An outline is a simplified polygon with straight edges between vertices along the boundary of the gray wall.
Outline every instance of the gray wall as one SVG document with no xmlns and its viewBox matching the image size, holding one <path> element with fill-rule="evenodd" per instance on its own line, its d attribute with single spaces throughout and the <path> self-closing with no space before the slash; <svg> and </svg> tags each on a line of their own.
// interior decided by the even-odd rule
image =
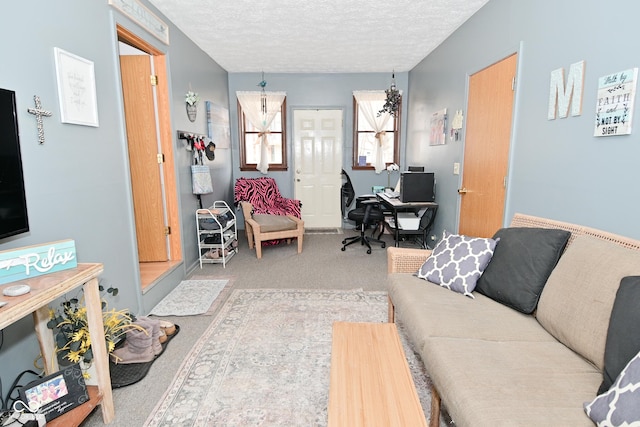
<svg viewBox="0 0 640 427">
<path fill-rule="evenodd" d="M 269 172 L 267 176 L 274 177 L 282 194 L 287 197 L 293 197 L 292 142 L 293 130 L 292 109 L 323 108 L 342 109 L 344 113 L 344 130 L 343 167 L 352 180 L 356 194 L 370 193 L 373 185 L 387 185 L 387 173 L 376 174 L 372 171 L 351 171 L 353 143 L 353 90 L 383 90 L 388 88 L 391 82 L 391 73 L 311 74 L 266 74 L 267 90 L 276 91 L 285 91 L 287 95 L 288 120 L 287 125 L 287 137 L 289 170 L 285 172 Z M 247 91 L 258 90 L 257 84 L 261 79 L 261 73 L 229 73 L 229 92 L 232 105 L 230 109 L 234 180 L 240 177 L 254 178 L 264 176 L 259 171 L 239 171 L 238 123 L 236 91 Z M 406 94 L 408 86 L 408 72 L 396 73 L 396 83 L 399 90 Z M 406 135 L 401 131 L 401 148 L 406 145 Z M 400 163 L 404 170 L 404 150 L 401 149 Z M 403 111 L 406 111 L 406 97 L 403 97 Z M 402 130 L 405 126 L 406 114 L 403 118 Z M 396 181 L 399 174 L 395 173 Z"/>
<path fill-rule="evenodd" d="M 158 300 L 177 284 L 196 263 L 197 252 L 193 211 L 197 207 L 196 198 L 191 193 L 190 158 L 177 138 L 174 145 L 181 211 L 184 265 L 143 296 L 140 290 L 122 100 L 119 76 L 115 24 L 119 22 L 167 54 L 173 129 L 207 133 L 203 103 L 196 123 L 189 122 L 185 113 L 184 94 L 190 85 L 202 98 L 227 106 L 228 102 L 227 73 L 184 36 L 175 26 L 170 25 L 170 46 L 166 46 L 132 22 L 115 11 L 104 1 L 67 0 L 55 2 L 40 0 L 26 0 L 5 5 L 0 18 L 0 52 L 4 61 L 0 71 L 0 87 L 16 91 L 21 146 L 30 228 L 28 233 L 1 240 L 0 250 L 4 250 L 69 238 L 75 240 L 79 262 L 104 262 L 103 281 L 120 289 L 120 295 L 108 302 L 116 308 L 128 308 L 135 313 L 146 312 L 154 300 Z M 60 123 L 53 47 L 58 47 L 94 62 L 100 126 L 96 128 Z M 0 377 L 7 388 L 21 370 L 33 368 L 32 362 L 39 354 L 31 317 L 27 316 L 3 331 L 4 339 L 0 354 Z M 216 198 L 228 198 L 231 178 L 231 150 L 220 150 L 212 168 L 216 183 Z M 45 108 L 51 110 L 54 116 L 44 119 L 45 143 L 38 145 L 36 121 L 26 110 L 33 105 L 33 95 L 39 95 Z"/>
<path fill-rule="evenodd" d="M 457 230 L 459 177 L 452 174 L 453 162 L 462 162 L 464 140 L 434 147 L 428 146 L 428 130 L 423 123 L 431 112 L 446 107 L 450 111 L 466 108 L 467 77 L 514 52 L 520 53 L 505 223 L 509 222 L 515 211 L 573 222 L 640 239 L 640 230 L 637 219 L 640 170 L 637 166 L 640 150 L 638 129 L 628 136 L 593 137 L 598 77 L 639 66 L 638 56 L 629 46 L 640 37 L 640 27 L 628 24 L 626 19 L 607 19 L 602 3 L 594 0 L 557 2 L 552 0 L 492 0 L 410 72 L 407 157 L 414 157 L 436 170 L 438 181 L 438 200 L 441 205 L 434 232 L 440 236 L 443 229 Z M 570 64 L 586 60 L 582 116 L 548 121 L 547 114 L 550 72 L 558 68 L 568 71 Z M 640 3 L 630 0 L 616 2 L 615 9 L 630 17 L 640 14 Z M 636 110 L 633 121 L 640 120 Z"/>
</svg>

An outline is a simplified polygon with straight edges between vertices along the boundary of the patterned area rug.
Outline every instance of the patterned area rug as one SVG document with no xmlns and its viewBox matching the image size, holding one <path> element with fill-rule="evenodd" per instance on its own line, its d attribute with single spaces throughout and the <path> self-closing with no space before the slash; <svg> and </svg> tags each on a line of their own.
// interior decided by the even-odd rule
<svg viewBox="0 0 640 427">
<path fill-rule="evenodd" d="M 215 300 L 228 283 L 228 280 L 184 280 L 157 304 L 150 312 L 151 315 L 160 316 L 186 316 L 204 314 L 209 310 Z"/>
<path fill-rule="evenodd" d="M 305 234 L 343 234 L 343 232 L 341 228 L 313 228 L 305 227 Z"/>
<path fill-rule="evenodd" d="M 385 322 L 387 315 L 387 292 L 373 292 L 326 290 L 263 290 L 234 290 L 205 332 L 186 357 L 174 380 L 147 420 L 144 426 L 285 426 L 325 426 L 327 422 L 327 411 L 330 371 L 332 325 L 334 321 L 352 321 Z M 421 362 L 402 336 L 406 354 L 426 417 L 430 407 L 428 380 Z"/>
</svg>

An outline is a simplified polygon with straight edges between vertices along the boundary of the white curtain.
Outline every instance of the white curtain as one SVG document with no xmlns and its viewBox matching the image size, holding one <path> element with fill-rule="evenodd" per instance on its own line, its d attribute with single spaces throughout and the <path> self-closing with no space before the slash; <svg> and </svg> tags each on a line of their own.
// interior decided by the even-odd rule
<svg viewBox="0 0 640 427">
<path fill-rule="evenodd" d="M 385 91 L 354 91 L 353 94 L 357 101 L 360 109 L 368 123 L 376 132 L 375 137 L 376 139 L 374 157 L 374 166 L 376 174 L 380 174 L 386 167 L 383 157 L 384 149 L 387 145 L 389 139 L 384 130 L 388 121 L 391 117 L 390 113 L 384 112 L 378 116 L 378 112 L 382 109 L 386 98 Z"/>
<path fill-rule="evenodd" d="M 270 126 L 281 107 L 286 95 L 286 92 L 265 92 L 267 102 L 266 106 L 267 112 L 263 114 L 261 99 L 262 92 L 258 91 L 250 92 L 236 92 L 238 100 L 247 119 L 259 132 L 258 142 L 260 145 L 260 153 L 256 169 L 263 174 L 267 174 L 269 163 L 268 136 Z"/>
</svg>

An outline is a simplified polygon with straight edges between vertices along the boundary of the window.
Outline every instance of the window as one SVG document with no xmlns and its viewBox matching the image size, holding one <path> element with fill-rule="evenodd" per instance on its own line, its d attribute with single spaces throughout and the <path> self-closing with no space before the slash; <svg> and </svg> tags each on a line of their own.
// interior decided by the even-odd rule
<svg viewBox="0 0 640 427">
<path fill-rule="evenodd" d="M 287 170 L 286 139 L 286 97 L 270 126 L 267 134 L 268 146 L 268 162 L 270 171 L 278 170 L 282 171 Z M 239 101 L 238 108 L 240 148 L 240 169 L 243 171 L 255 171 L 260 157 L 260 146 L 259 142 L 260 130 L 254 126 L 247 118 Z"/>
<path fill-rule="evenodd" d="M 377 120 L 380 124 L 382 116 L 378 117 L 377 113 L 382 109 L 385 102 L 386 96 L 385 91 L 377 91 L 373 92 L 364 92 L 366 99 L 361 98 L 359 103 L 355 95 L 353 99 L 354 109 L 354 131 L 353 154 L 352 168 L 364 170 L 367 169 L 374 169 L 376 150 L 376 145 L 380 143 L 376 137 L 377 132 L 371 124 L 372 120 Z M 383 128 L 386 138 L 386 142 L 383 147 L 383 161 L 387 166 L 392 163 L 399 164 L 399 147 L 400 143 L 399 126 L 401 114 L 401 108 L 396 117 L 390 116 Z"/>
</svg>

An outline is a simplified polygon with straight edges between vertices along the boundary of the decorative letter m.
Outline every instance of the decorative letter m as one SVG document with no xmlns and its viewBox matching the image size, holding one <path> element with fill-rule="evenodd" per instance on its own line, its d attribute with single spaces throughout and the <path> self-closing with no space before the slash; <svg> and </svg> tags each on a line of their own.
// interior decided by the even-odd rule
<svg viewBox="0 0 640 427">
<path fill-rule="evenodd" d="M 585 62 L 581 61 L 571 65 L 569 71 L 567 78 L 567 86 L 564 85 L 564 69 L 560 68 L 552 71 L 550 77 L 550 85 L 548 115 L 548 119 L 553 121 L 556 117 L 556 110 L 560 118 L 566 118 L 571 103 L 571 116 L 577 116 L 581 115 L 582 107 L 582 97 L 584 81 L 584 74 Z"/>
</svg>

